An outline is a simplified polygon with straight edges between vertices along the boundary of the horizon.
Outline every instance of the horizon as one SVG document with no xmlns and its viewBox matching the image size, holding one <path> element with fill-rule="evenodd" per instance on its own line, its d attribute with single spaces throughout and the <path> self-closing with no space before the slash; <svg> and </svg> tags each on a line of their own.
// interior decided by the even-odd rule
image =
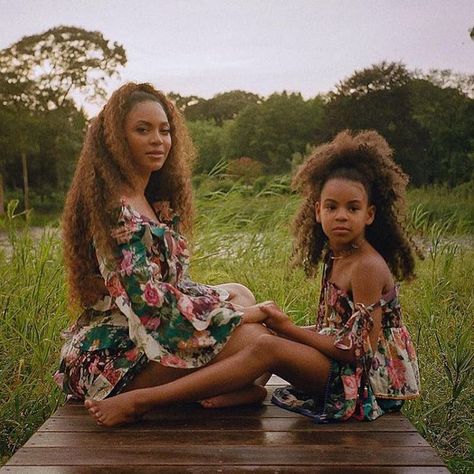
<svg viewBox="0 0 474 474">
<path fill-rule="evenodd" d="M 107 81 L 108 95 L 124 81 L 149 82 L 166 93 L 174 92 L 184 96 L 194 95 L 208 99 L 220 93 L 239 90 L 256 93 L 264 97 L 284 91 L 299 93 L 306 99 L 327 93 L 354 72 L 382 62 L 401 62 L 411 71 L 420 70 L 427 74 L 432 69 L 449 69 L 456 73 L 471 74 L 474 70 L 474 43 L 468 33 L 474 25 L 474 4 L 467 0 L 435 0 L 428 2 L 421 0 L 401 0 L 395 4 L 388 0 L 344 0 L 332 5 L 318 0 L 295 0 L 289 5 L 282 0 L 238 0 L 224 3 L 217 0 L 202 0 L 198 3 L 188 0 L 160 0 L 147 5 L 139 1 L 111 0 L 80 0 L 72 8 L 62 0 L 20 0 L 16 2 L 0 0 L 3 19 L 0 31 L 0 49 L 6 48 L 26 36 L 38 34 L 60 25 L 75 26 L 92 31 L 100 31 L 106 39 L 121 44 L 126 50 L 128 62 L 120 71 L 122 78 Z M 88 115 L 94 115 L 103 104 L 94 104 L 81 99 L 77 105 L 84 107 Z"/>
</svg>

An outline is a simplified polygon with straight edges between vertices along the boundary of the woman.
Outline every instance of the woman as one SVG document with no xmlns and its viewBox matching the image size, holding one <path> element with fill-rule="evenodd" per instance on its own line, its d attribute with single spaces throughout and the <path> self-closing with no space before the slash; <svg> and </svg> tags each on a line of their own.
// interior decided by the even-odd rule
<svg viewBox="0 0 474 474">
<path fill-rule="evenodd" d="M 74 398 L 101 400 L 127 391 L 164 384 L 234 354 L 267 329 L 251 321 L 263 318 L 251 292 L 240 284 L 224 284 L 213 287 L 193 282 L 188 275 L 189 256 L 185 236 L 192 233 L 192 195 L 190 173 L 193 149 L 179 112 L 165 96 L 148 84 L 127 83 L 116 91 L 89 127 L 66 203 L 63 218 L 64 255 L 67 271 L 70 301 L 81 313 L 79 320 L 63 335 L 66 339 L 61 355 L 61 366 L 56 378 L 66 393 Z M 202 402 L 204 406 L 220 406 L 261 401 L 265 396 L 265 388 L 254 384 L 235 393 L 212 397 Z"/>
</svg>

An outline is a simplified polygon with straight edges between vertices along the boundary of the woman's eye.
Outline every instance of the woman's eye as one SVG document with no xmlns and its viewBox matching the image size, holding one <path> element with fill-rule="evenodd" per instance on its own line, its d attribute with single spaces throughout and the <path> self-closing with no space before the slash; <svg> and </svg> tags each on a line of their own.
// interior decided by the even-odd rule
<svg viewBox="0 0 474 474">
<path fill-rule="evenodd" d="M 160 132 L 163 134 L 168 134 L 170 133 L 170 129 L 164 129 Z"/>
<path fill-rule="evenodd" d="M 137 131 L 140 133 L 144 133 L 148 130 L 146 128 L 140 127 L 136 129 L 138 130 Z"/>
</svg>

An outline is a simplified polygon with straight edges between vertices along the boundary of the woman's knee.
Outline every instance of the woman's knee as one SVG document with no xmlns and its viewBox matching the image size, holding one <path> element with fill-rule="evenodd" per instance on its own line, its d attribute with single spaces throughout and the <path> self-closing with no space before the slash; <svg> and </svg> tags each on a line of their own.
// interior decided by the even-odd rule
<svg viewBox="0 0 474 474">
<path fill-rule="evenodd" d="M 230 294 L 230 301 L 236 304 L 243 306 L 250 306 L 256 304 L 256 299 L 251 290 L 244 285 L 237 283 L 230 283 L 225 285 L 224 285 L 228 290 Z"/>
<path fill-rule="evenodd" d="M 281 347 L 281 338 L 272 334 L 265 333 L 258 335 L 258 336 L 251 345 L 251 349 L 253 352 L 255 357 L 260 358 L 260 359 L 264 357 L 274 362 L 278 360 L 279 351 Z"/>
</svg>

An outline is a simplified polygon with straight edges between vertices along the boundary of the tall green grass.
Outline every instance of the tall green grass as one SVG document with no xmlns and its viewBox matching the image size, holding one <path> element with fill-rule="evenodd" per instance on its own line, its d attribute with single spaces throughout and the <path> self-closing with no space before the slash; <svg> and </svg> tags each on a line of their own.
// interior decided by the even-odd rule
<svg viewBox="0 0 474 474">
<path fill-rule="evenodd" d="M 9 205 L 8 214 L 4 221 L 10 247 L 1 249 L 0 254 L 0 398 L 1 402 L 0 419 L 0 459 L 3 460 L 28 439 L 41 423 L 52 411 L 63 397 L 54 387 L 51 376 L 57 363 L 58 350 L 60 346 L 59 333 L 66 323 L 65 293 L 62 260 L 57 232 L 46 229 L 38 242 L 33 240 L 27 227 L 18 230 L 14 220 L 22 217 L 14 215 L 15 207 Z"/>
<path fill-rule="evenodd" d="M 411 223 L 427 253 L 427 258 L 418 265 L 418 278 L 410 284 L 403 283 L 401 294 L 407 324 L 417 345 L 422 379 L 423 395 L 421 399 L 407 403 L 404 410 L 420 431 L 439 452 L 453 472 L 469 472 L 474 468 L 473 453 L 474 340 L 472 286 L 474 259 L 472 227 L 465 209 L 453 217 L 452 213 L 437 215 L 430 206 L 439 201 L 439 190 L 424 190 L 420 196 L 416 191 L 410 193 Z M 57 233 L 47 231 L 39 241 L 33 242 L 27 230 L 16 230 L 11 212 L 3 224 L 8 233 L 11 248 L 0 253 L 0 387 L 0 454 L 4 461 L 22 444 L 64 398 L 51 380 L 57 365 L 61 343 L 59 333 L 67 324 L 63 269 Z M 192 262 L 192 276 L 197 280 L 212 284 L 231 280 L 245 284 L 255 293 L 257 300 L 276 300 L 299 324 L 310 324 L 314 319 L 319 289 L 319 277 L 308 281 L 301 270 L 289 270 L 288 263 L 291 247 L 289 224 L 298 204 L 298 199 L 278 183 L 270 183 L 256 193 L 246 186 L 232 186 L 228 189 L 204 190 L 198 196 L 198 208 Z M 445 195 L 444 206 L 450 197 Z"/>
</svg>

